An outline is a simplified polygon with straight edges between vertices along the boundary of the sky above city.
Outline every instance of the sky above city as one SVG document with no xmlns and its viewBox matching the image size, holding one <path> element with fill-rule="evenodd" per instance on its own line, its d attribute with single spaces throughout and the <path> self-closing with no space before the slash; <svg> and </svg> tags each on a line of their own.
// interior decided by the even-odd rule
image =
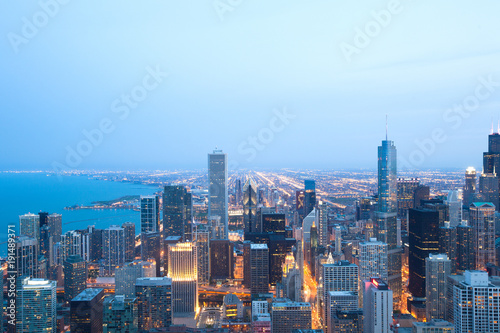
<svg viewBox="0 0 500 333">
<path fill-rule="evenodd" d="M 464 168 L 470 165 L 480 168 L 492 122 L 496 131 L 500 113 L 500 3 L 496 0 L 472 1 L 354 1 L 306 0 L 98 1 L 42 0 L 38 1 L 3 1 L 0 5 L 0 67 L 1 73 L 0 170 L 24 169 L 63 170 L 79 169 L 152 170 L 207 167 L 207 154 L 217 147 L 227 153 L 231 168 L 319 168 L 324 169 L 377 168 L 377 147 L 386 135 L 386 114 L 388 118 L 388 137 L 397 145 L 400 169 Z"/>
</svg>

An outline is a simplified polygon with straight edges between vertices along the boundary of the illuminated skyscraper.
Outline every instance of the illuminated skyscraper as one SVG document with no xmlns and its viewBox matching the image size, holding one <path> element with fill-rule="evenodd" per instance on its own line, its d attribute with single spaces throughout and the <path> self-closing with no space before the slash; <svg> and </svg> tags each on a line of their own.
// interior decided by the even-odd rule
<svg viewBox="0 0 500 333">
<path fill-rule="evenodd" d="M 63 264 L 64 276 L 64 295 L 66 301 L 70 301 L 74 298 L 84 290 L 86 289 L 87 272 L 87 268 L 86 263 L 80 256 L 76 255 L 72 255 L 65 259 Z"/>
<path fill-rule="evenodd" d="M 212 154 L 208 154 L 209 191 L 208 216 L 220 216 L 222 225 L 224 226 L 224 238 L 228 239 L 228 190 L 227 183 L 228 177 L 227 154 L 225 154 L 220 150 L 215 149 Z"/>
<path fill-rule="evenodd" d="M 478 202 L 470 205 L 469 214 L 470 223 L 474 230 L 475 268 L 477 270 L 486 270 L 486 263 L 496 263 L 495 242 L 495 207 L 490 203 Z"/>
<path fill-rule="evenodd" d="M 16 332 L 20 333 L 37 332 L 57 332 L 56 321 L 57 316 L 56 309 L 56 281 L 51 281 L 43 279 L 34 279 L 25 277 L 20 279 L 17 289 L 16 308 L 17 312 L 16 321 Z"/>
<path fill-rule="evenodd" d="M 317 219 L 318 237 L 318 242 L 320 246 L 326 247 L 330 242 L 328 231 L 328 207 L 326 203 L 321 201 L 319 201 L 318 206 L 318 214 L 316 215 Z"/>
<path fill-rule="evenodd" d="M 262 232 L 262 227 L 258 218 L 257 213 L 257 186 L 255 182 L 252 178 L 248 178 L 243 188 L 243 209 L 244 225 L 244 229 L 245 233 L 249 233 Z"/>
<path fill-rule="evenodd" d="M 150 278 L 138 278 L 136 284 L 136 293 L 138 312 L 138 322 L 139 332 L 146 331 L 156 328 L 161 328 L 170 326 L 173 322 L 172 299 L 172 279 L 165 277 L 152 277 Z"/>
<path fill-rule="evenodd" d="M 122 266 L 125 262 L 125 238 L 124 229 L 115 225 L 113 225 L 104 230 L 103 237 L 103 248 L 104 268 L 105 274 L 110 275 L 114 275 L 115 269 L 118 266 Z"/>
<path fill-rule="evenodd" d="M 463 204 L 467 207 L 471 205 L 473 203 L 475 194 L 476 194 L 477 176 L 476 171 L 474 167 L 469 167 L 466 169 L 465 178 L 465 184 L 463 188 Z"/>
<path fill-rule="evenodd" d="M 134 260 L 135 256 L 135 224 L 131 222 L 126 222 L 120 226 L 124 229 L 124 233 L 125 253 L 125 262 L 130 262 Z"/>
<path fill-rule="evenodd" d="M 198 274 L 197 251 L 195 243 L 187 242 L 185 243 L 178 243 L 174 245 L 169 245 L 168 250 L 168 277 L 172 279 L 172 295 L 173 313 L 191 313 L 196 311 L 198 307 Z"/>
<path fill-rule="evenodd" d="M 140 209 L 141 233 L 146 232 L 158 232 L 160 229 L 160 208 L 159 197 L 156 195 L 151 195 L 147 196 L 140 196 Z"/>
<path fill-rule="evenodd" d="M 387 281 L 390 289 L 394 292 L 393 296 L 395 309 L 398 309 L 402 291 L 401 268 L 401 250 L 398 246 L 398 240 L 397 201 L 397 151 L 393 141 L 390 141 L 386 138 L 378 148 L 378 210 L 376 214 L 376 230 L 375 235 L 378 240 L 388 245 L 388 273 L 389 277 Z"/>
<path fill-rule="evenodd" d="M 71 332 L 80 333 L 103 333 L 103 311 L 104 289 L 100 288 L 87 288 L 71 300 L 70 313 L 70 322 Z"/>
</svg>

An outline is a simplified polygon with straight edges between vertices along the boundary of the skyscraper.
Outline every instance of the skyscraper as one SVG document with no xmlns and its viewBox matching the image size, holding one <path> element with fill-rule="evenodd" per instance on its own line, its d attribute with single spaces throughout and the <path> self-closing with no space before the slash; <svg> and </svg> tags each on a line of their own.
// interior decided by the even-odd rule
<svg viewBox="0 0 500 333">
<path fill-rule="evenodd" d="M 47 223 L 50 228 L 51 234 L 53 237 L 53 242 L 55 243 L 60 241 L 62 233 L 62 214 L 53 213 L 47 216 Z"/>
<path fill-rule="evenodd" d="M 476 192 L 477 178 L 477 176 L 476 171 L 474 167 L 469 167 L 466 169 L 465 176 L 465 184 L 463 188 L 463 204 L 467 207 L 468 207 L 473 203 Z"/>
<path fill-rule="evenodd" d="M 210 244 L 210 274 L 211 280 L 224 280 L 233 278 L 234 250 L 233 244 L 228 240 L 212 240 Z"/>
<path fill-rule="evenodd" d="M 397 213 L 397 151 L 393 141 L 389 141 L 386 136 L 386 140 L 382 141 L 382 145 L 378 147 L 378 206 L 376 216 L 375 235 L 378 240 L 388 245 L 388 273 L 389 277 L 387 281 L 390 289 L 394 292 L 393 296 L 395 309 L 398 309 L 402 291 L 401 268 L 401 251 L 398 245 L 398 236 L 397 232 L 398 228 Z"/>
<path fill-rule="evenodd" d="M 147 196 L 140 196 L 140 221 L 141 233 L 146 232 L 158 232 L 160 229 L 160 208 L 159 197 L 156 195 L 151 195 Z"/>
<path fill-rule="evenodd" d="M 286 217 L 284 213 L 274 211 L 268 208 L 262 208 L 259 210 L 260 214 L 259 219 L 261 220 L 260 225 L 262 226 L 262 230 L 258 232 L 267 233 L 272 233 L 284 235 L 285 233 L 286 221 Z"/>
<path fill-rule="evenodd" d="M 434 319 L 445 319 L 446 315 L 447 297 L 447 281 L 448 277 L 451 273 L 451 262 L 445 254 L 439 254 L 435 255 L 431 254 L 426 259 L 426 315 L 427 321 Z"/>
<path fill-rule="evenodd" d="M 318 235 L 318 242 L 320 246 L 326 247 L 330 242 L 328 231 L 328 207 L 326 203 L 322 201 L 319 201 L 318 206 L 318 214 L 316 215 L 317 219 Z"/>
<path fill-rule="evenodd" d="M 135 256 L 135 224 L 132 222 L 124 222 L 121 227 L 124 229 L 124 234 L 125 256 L 125 262 L 130 262 L 134 260 Z"/>
<path fill-rule="evenodd" d="M 69 302 L 84 290 L 86 289 L 87 272 L 87 268 L 86 263 L 79 255 L 72 255 L 67 257 L 63 264 L 64 278 L 64 290 L 65 300 Z"/>
<path fill-rule="evenodd" d="M 209 189 L 208 216 L 220 216 L 222 225 L 224 226 L 224 238 L 228 239 L 228 194 L 227 181 L 228 177 L 227 160 L 227 154 L 225 154 L 220 150 L 215 149 L 212 154 L 208 154 Z"/>
<path fill-rule="evenodd" d="M 38 277 L 37 271 L 38 267 L 38 244 L 37 239 L 26 236 L 19 236 L 16 240 L 15 244 L 16 248 L 16 270 L 19 277 L 23 276 L 27 276 L 33 278 Z"/>
<path fill-rule="evenodd" d="M 206 226 L 207 225 L 194 225 L 193 231 L 194 241 L 196 244 L 197 251 L 198 275 L 198 285 L 208 285 L 210 281 L 210 233 Z"/>
<path fill-rule="evenodd" d="M 415 190 L 420 184 L 420 180 L 417 178 L 398 178 L 397 183 L 397 201 L 398 217 L 406 221 L 408 211 L 410 208 L 414 208 L 414 198 Z"/>
<path fill-rule="evenodd" d="M 465 271 L 464 274 L 465 279 L 453 286 L 453 316 L 455 328 L 455 332 L 459 333 L 466 332 L 500 332 L 500 287 L 492 283 L 488 277 L 487 272 L 481 271 Z"/>
<path fill-rule="evenodd" d="M 267 293 L 269 290 L 269 250 L 267 244 L 254 244 L 248 242 L 244 244 L 244 285 L 251 290 L 251 294 L 258 294 Z"/>
<path fill-rule="evenodd" d="M 408 259 L 409 271 L 409 283 L 408 288 L 413 297 L 424 298 L 426 293 L 425 288 L 425 281 L 426 271 L 425 267 L 426 259 L 430 253 L 439 253 L 439 212 L 424 208 L 410 209 L 409 214 L 409 255 Z"/>
<path fill-rule="evenodd" d="M 197 251 L 195 243 L 187 242 L 183 243 L 178 243 L 174 245 L 169 245 L 168 250 L 168 276 L 172 281 L 172 305 L 174 314 L 181 313 L 192 313 L 196 311 L 198 307 L 198 292 Z"/>
<path fill-rule="evenodd" d="M 138 322 L 139 332 L 146 331 L 156 328 L 168 327 L 173 323 L 172 300 L 172 279 L 165 277 L 152 277 L 150 278 L 138 278 L 136 284 L 136 294 L 138 309 Z"/>
<path fill-rule="evenodd" d="M 56 332 L 56 281 L 51 281 L 43 279 L 35 279 L 27 277 L 22 277 L 18 283 L 16 305 L 17 314 L 16 319 L 16 332 L 22 333 L 35 332 Z"/>
<path fill-rule="evenodd" d="M 90 238 L 89 234 L 84 232 L 75 230 L 72 230 L 67 232 L 61 236 L 61 257 L 60 259 L 62 264 L 66 258 L 72 255 L 76 255 L 81 256 L 84 261 L 90 261 Z"/>
<path fill-rule="evenodd" d="M 38 241 L 40 238 L 39 232 L 40 228 L 40 222 L 39 215 L 28 213 L 29 214 L 20 215 L 19 217 L 20 229 L 20 235 L 28 236 L 29 237 L 34 238 Z"/>
<path fill-rule="evenodd" d="M 134 333 L 138 332 L 138 313 L 137 298 L 133 297 L 126 297 L 123 295 L 112 296 L 106 297 L 104 301 L 103 328 L 103 333 Z"/>
<path fill-rule="evenodd" d="M 262 227 L 259 222 L 260 222 L 257 215 L 257 203 L 258 205 L 257 196 L 257 186 L 255 182 L 252 178 L 248 178 L 246 182 L 243 187 L 243 207 L 244 229 L 245 233 L 249 233 L 262 232 Z"/>
<path fill-rule="evenodd" d="M 458 191 L 454 190 L 453 191 L 449 191 L 447 198 L 444 202 L 448 209 L 448 219 L 450 223 L 451 227 L 455 227 L 459 225 L 461 223 L 462 219 L 462 201 L 459 197 L 459 195 Z"/>
<path fill-rule="evenodd" d="M 312 308 L 310 303 L 298 302 L 287 302 L 280 301 L 276 302 L 273 302 L 271 307 L 272 329 L 272 333 L 289 333 L 295 330 L 306 330 L 311 329 L 312 323 Z"/>
<path fill-rule="evenodd" d="M 469 211 L 469 216 L 470 222 L 474 230 L 475 265 L 476 270 L 486 270 L 486 263 L 496 263 L 495 242 L 495 206 L 490 203 L 480 202 L 471 204 Z"/>
<path fill-rule="evenodd" d="M 180 185 L 170 185 L 164 187 L 163 200 L 163 231 L 165 237 L 172 236 L 181 236 L 184 240 L 188 221 L 187 220 L 187 212 L 186 201 L 187 191 L 185 187 Z"/>
<path fill-rule="evenodd" d="M 70 322 L 71 332 L 80 333 L 103 333 L 103 311 L 104 289 L 100 288 L 87 288 L 71 300 L 70 313 Z"/>
<path fill-rule="evenodd" d="M 369 333 L 378 333 L 389 332 L 392 321 L 393 307 L 393 291 L 389 289 L 389 286 L 379 278 L 373 278 L 368 281 L 364 281 L 364 294 L 363 298 L 364 306 L 363 304 L 364 316 L 364 332 Z"/>
<path fill-rule="evenodd" d="M 363 281 L 368 280 L 373 277 L 381 278 L 385 282 L 388 277 L 388 263 L 387 244 L 379 241 L 375 238 L 372 238 L 368 241 L 359 243 L 359 275 L 360 285 L 362 285 Z"/>
<path fill-rule="evenodd" d="M 89 226 L 87 229 L 90 239 L 90 261 L 99 261 L 103 256 L 102 245 L 103 247 L 103 230 L 101 229 L 96 229 L 95 226 Z"/>
<path fill-rule="evenodd" d="M 149 261 L 136 260 L 126 264 L 122 267 L 116 268 L 115 279 L 115 295 L 125 295 L 125 297 L 130 298 L 135 297 L 135 286 L 137 278 L 150 277 L 156 277 L 156 263 Z"/>
<path fill-rule="evenodd" d="M 162 268 L 164 264 L 163 259 L 164 253 L 162 257 L 162 253 L 164 250 L 161 234 L 160 232 L 146 232 L 141 234 L 141 259 L 145 261 L 154 259 L 156 266 L 156 276 L 161 276 Z"/>
<path fill-rule="evenodd" d="M 109 275 L 113 275 L 117 266 L 122 266 L 125 262 L 125 238 L 124 229 L 115 225 L 113 225 L 104 230 L 103 237 L 103 248 L 104 268 L 105 274 Z"/>
<path fill-rule="evenodd" d="M 473 227 L 463 223 L 457 227 L 457 270 L 456 268 L 457 273 L 462 273 L 467 270 L 474 270 L 475 266 L 475 262 L 474 235 L 474 231 Z"/>
<path fill-rule="evenodd" d="M 489 202 L 493 204 L 498 211 L 499 204 L 499 187 L 498 178 L 496 173 L 481 173 L 479 180 L 479 188 L 478 199 L 483 202 Z"/>
</svg>

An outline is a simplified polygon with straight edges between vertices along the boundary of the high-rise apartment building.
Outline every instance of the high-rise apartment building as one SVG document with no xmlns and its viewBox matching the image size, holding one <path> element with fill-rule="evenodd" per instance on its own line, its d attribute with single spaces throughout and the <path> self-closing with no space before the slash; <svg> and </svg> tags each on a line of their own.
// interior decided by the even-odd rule
<svg viewBox="0 0 500 333">
<path fill-rule="evenodd" d="M 19 277 L 26 276 L 33 278 L 38 277 L 38 241 L 34 238 L 26 236 L 18 236 L 15 241 L 16 251 L 16 270 Z"/>
<path fill-rule="evenodd" d="M 434 319 L 440 319 L 444 320 L 446 318 L 447 296 L 447 287 L 448 277 L 451 273 L 451 262 L 445 254 L 435 254 L 437 255 L 430 254 L 428 258 L 426 258 L 426 277 L 425 281 L 426 285 L 426 315 L 427 321 Z"/>
<path fill-rule="evenodd" d="M 125 262 L 125 236 L 124 229 L 115 225 L 113 225 L 104 230 L 103 235 L 103 248 L 104 268 L 105 274 L 109 275 L 113 275 L 117 266 L 122 266 Z"/>
<path fill-rule="evenodd" d="M 64 280 L 64 292 L 65 300 L 69 302 L 78 295 L 84 290 L 86 289 L 87 271 L 87 264 L 80 256 L 76 255 L 72 255 L 67 257 L 63 264 Z"/>
<path fill-rule="evenodd" d="M 20 234 L 21 235 L 27 236 L 33 238 L 34 238 L 38 241 L 40 238 L 40 233 L 39 235 L 40 227 L 40 219 L 39 215 L 30 213 L 22 215 L 19 216 Z"/>
<path fill-rule="evenodd" d="M 195 242 L 197 250 L 198 276 L 198 285 L 205 285 L 209 284 L 210 280 L 210 232 L 205 225 L 193 225 L 193 241 Z"/>
<path fill-rule="evenodd" d="M 18 284 L 16 290 L 16 332 L 20 333 L 43 332 L 57 332 L 56 320 L 57 316 L 56 309 L 56 281 L 52 281 L 48 280 L 25 277 L 19 277 Z"/>
<path fill-rule="evenodd" d="M 131 222 L 124 222 L 121 227 L 124 229 L 124 234 L 125 256 L 125 262 L 130 262 L 134 260 L 135 256 L 135 224 Z"/>
<path fill-rule="evenodd" d="M 137 298 L 133 297 L 126 297 L 123 295 L 108 296 L 104 299 L 103 328 L 103 333 L 134 333 L 138 332 L 138 313 Z"/>
<path fill-rule="evenodd" d="M 496 263 L 495 242 L 495 208 L 494 204 L 483 202 L 472 203 L 469 209 L 469 221 L 474 231 L 475 269 L 480 270 L 486 270 L 486 263 Z"/>
<path fill-rule="evenodd" d="M 364 281 L 364 294 L 363 299 L 364 321 L 364 332 L 369 333 L 386 333 L 390 332 L 390 325 L 392 324 L 393 306 L 393 291 L 389 289 L 388 285 L 380 279 L 376 278 L 373 278 L 368 281 Z"/>
<path fill-rule="evenodd" d="M 156 328 L 169 327 L 173 322 L 172 299 L 172 279 L 165 277 L 153 277 L 149 278 L 138 278 L 136 284 L 136 293 L 138 312 L 138 324 L 139 332 L 146 331 Z"/>
</svg>

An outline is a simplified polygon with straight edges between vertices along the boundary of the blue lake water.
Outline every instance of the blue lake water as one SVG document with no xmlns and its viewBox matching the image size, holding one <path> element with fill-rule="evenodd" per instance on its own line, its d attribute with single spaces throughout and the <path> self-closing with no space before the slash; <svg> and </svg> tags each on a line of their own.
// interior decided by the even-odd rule
<svg viewBox="0 0 500 333">
<path fill-rule="evenodd" d="M 134 222 L 136 226 L 136 233 L 139 233 L 139 212 L 131 210 L 63 210 L 64 207 L 77 204 L 82 205 L 87 205 L 94 201 L 115 199 L 127 195 L 150 195 L 157 191 L 159 187 L 127 183 L 90 179 L 85 176 L 48 176 L 44 173 L 0 173 L 0 242 L 5 242 L 7 238 L 7 225 L 12 224 L 19 225 L 19 216 L 30 212 L 36 214 L 41 211 L 62 214 L 63 232 L 70 230 L 81 229 L 85 228 L 89 225 L 94 225 L 98 228 L 105 228 L 113 224 L 120 225 L 125 222 Z M 6 243 L 0 246 L 0 255 L 6 255 Z"/>
</svg>

